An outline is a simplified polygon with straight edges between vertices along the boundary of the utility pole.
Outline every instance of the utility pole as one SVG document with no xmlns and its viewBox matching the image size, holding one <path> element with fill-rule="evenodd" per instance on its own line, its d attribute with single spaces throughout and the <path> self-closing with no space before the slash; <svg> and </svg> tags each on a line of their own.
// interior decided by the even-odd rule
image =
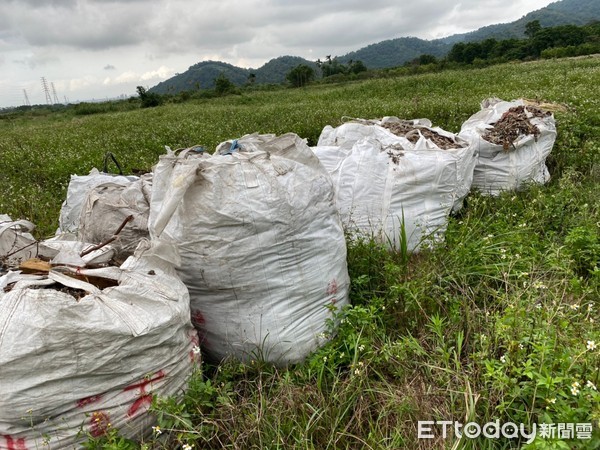
<svg viewBox="0 0 600 450">
<path fill-rule="evenodd" d="M 47 82 L 45 78 L 46 77 L 41 77 L 42 88 L 45 94 L 47 104 L 50 105 L 52 104 L 52 100 L 50 94 L 50 93 Z"/>
<path fill-rule="evenodd" d="M 57 104 L 60 103 L 60 102 L 57 95 L 55 87 L 53 82 L 51 82 L 51 86 L 53 94 L 54 102 L 55 103 Z"/>
<path fill-rule="evenodd" d="M 25 101 L 25 105 L 27 106 L 31 106 L 30 102 L 26 89 L 23 89 L 24 97 Z"/>
</svg>

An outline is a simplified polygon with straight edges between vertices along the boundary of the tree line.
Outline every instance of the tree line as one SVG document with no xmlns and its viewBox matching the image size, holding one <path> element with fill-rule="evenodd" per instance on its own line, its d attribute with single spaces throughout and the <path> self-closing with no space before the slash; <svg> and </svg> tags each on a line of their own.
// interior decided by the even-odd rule
<svg viewBox="0 0 600 450">
<path fill-rule="evenodd" d="M 454 45 L 445 58 L 438 58 L 429 54 L 424 54 L 404 64 L 408 68 L 422 67 L 418 71 L 439 70 L 455 66 L 472 65 L 481 66 L 518 60 L 524 61 L 545 58 L 569 57 L 600 53 L 600 22 L 596 21 L 584 26 L 562 25 L 544 28 L 537 19 L 526 24 L 525 31 L 525 38 L 521 39 L 514 38 L 502 40 L 490 38 L 477 42 L 459 42 Z M 316 60 L 317 65 L 320 70 L 323 81 L 343 81 L 368 69 L 361 61 L 349 61 L 345 64 L 328 55 L 324 61 Z M 319 74 L 312 67 L 302 64 L 292 69 L 287 75 L 286 79 L 293 87 L 301 87 L 317 79 Z"/>
<path fill-rule="evenodd" d="M 545 28 L 541 27 L 540 22 L 536 20 L 526 24 L 525 39 L 516 39 L 498 40 L 491 38 L 480 42 L 456 43 L 445 58 L 450 62 L 469 64 L 485 61 L 494 63 L 515 60 L 530 60 L 540 58 L 545 58 L 575 56 L 600 52 L 600 21 L 585 26 L 565 25 Z"/>
</svg>

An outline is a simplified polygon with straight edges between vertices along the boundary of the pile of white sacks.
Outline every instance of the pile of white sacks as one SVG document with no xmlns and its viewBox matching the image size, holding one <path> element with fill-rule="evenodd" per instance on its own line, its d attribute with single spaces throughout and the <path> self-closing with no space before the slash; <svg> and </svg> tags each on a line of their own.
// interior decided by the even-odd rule
<svg viewBox="0 0 600 450">
<path fill-rule="evenodd" d="M 539 132 L 534 136 L 520 136 L 508 150 L 484 140 L 485 133 L 507 110 L 524 103 L 492 100 L 482 105 L 482 110 L 468 120 L 457 135 L 435 127 L 426 119 L 403 121 L 389 116 L 380 120 L 355 120 L 335 128 L 326 125 L 315 148 L 309 148 L 305 140 L 292 133 L 279 136 L 254 134 L 220 144 L 212 156 L 199 147 L 167 152 L 149 174 L 141 177 L 112 175 L 93 170 L 88 176 L 72 176 L 55 237 L 39 243 L 32 237 L 33 223 L 0 216 L 0 448 L 70 448 L 91 436 L 103 435 L 112 426 L 128 437 L 144 438 L 154 422 L 147 411 L 152 395 L 182 395 L 199 357 L 200 347 L 205 355 L 215 360 L 232 357 L 245 362 L 260 359 L 281 366 L 300 362 L 325 342 L 336 312 L 349 303 L 349 280 L 346 262 L 346 233 L 377 239 L 395 249 L 413 252 L 442 240 L 452 211 L 457 211 L 472 188 L 494 195 L 549 180 L 545 162 L 556 136 L 553 116 L 531 117 Z M 17 269 L 19 263 L 40 256 L 47 264 L 47 270 L 28 274 Z M 92 244 L 105 244 L 93 252 L 86 252 Z"/>
<path fill-rule="evenodd" d="M 91 175 L 73 177 L 60 216 L 60 226 L 56 237 L 40 243 L 32 237 L 33 224 L 0 216 L 0 431 L 0 448 L 73 448 L 91 436 L 100 436 L 112 429 L 137 440 L 148 436 L 156 419 L 147 412 L 153 395 L 181 397 L 198 360 L 200 348 L 212 359 L 233 357 L 246 362 L 259 359 L 283 366 L 301 361 L 325 342 L 336 312 L 348 304 L 349 282 L 344 231 L 336 211 L 331 178 L 304 140 L 293 134 L 279 136 L 253 135 L 225 144 L 213 156 L 193 149 L 167 153 L 156 166 L 152 177 L 122 177 L 92 171 Z M 90 253 L 85 239 L 104 246 Z M 35 256 L 43 259 L 33 261 L 34 273 L 26 273 Z"/>
<path fill-rule="evenodd" d="M 531 183 L 544 183 L 550 180 L 545 161 L 553 146 L 556 135 L 554 118 L 550 113 L 543 118 L 531 116 L 531 125 L 537 127 L 538 134 L 521 135 L 508 149 L 484 140 L 485 133 L 512 108 L 526 105 L 522 100 L 507 102 L 496 99 L 489 99 L 481 103 L 483 108 L 464 123 L 459 134 L 455 135 L 432 125 L 428 119 L 402 121 L 395 117 L 386 117 L 380 120 L 355 119 L 336 128 L 326 126 L 313 150 L 331 175 L 335 187 L 336 201 L 344 227 L 354 236 L 374 239 L 395 249 L 413 252 L 442 240 L 448 223 L 450 213 L 461 209 L 463 200 L 472 189 L 491 195 L 498 195 L 505 191 L 524 189 Z M 406 136 L 392 131 L 403 127 L 393 125 L 398 124 L 412 130 Z"/>
</svg>

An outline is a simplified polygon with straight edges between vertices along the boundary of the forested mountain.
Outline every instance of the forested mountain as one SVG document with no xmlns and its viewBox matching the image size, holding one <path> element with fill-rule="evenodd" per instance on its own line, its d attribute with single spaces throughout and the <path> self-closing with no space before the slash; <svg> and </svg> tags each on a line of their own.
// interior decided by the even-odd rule
<svg viewBox="0 0 600 450">
<path fill-rule="evenodd" d="M 481 41 L 490 38 L 500 39 L 525 38 L 525 28 L 526 24 L 537 19 L 542 27 L 552 27 L 560 25 L 585 25 L 593 21 L 600 20 L 600 0 L 562 0 L 551 4 L 541 9 L 529 13 L 516 21 L 510 23 L 490 25 L 479 29 L 475 31 L 463 34 L 457 34 L 433 41 L 448 44 L 453 44 L 459 42 L 470 42 Z"/>
<path fill-rule="evenodd" d="M 346 62 L 350 60 L 360 60 L 369 68 L 382 68 L 399 66 L 418 57 L 423 54 L 429 54 L 438 57 L 442 57 L 446 55 L 452 46 L 442 42 L 428 41 L 413 37 L 404 37 L 385 41 L 370 45 L 359 50 L 349 53 L 338 58 L 341 62 Z"/>
<path fill-rule="evenodd" d="M 313 70 L 318 71 L 318 68 L 316 63 L 300 57 L 290 56 L 283 56 L 271 60 L 255 71 L 249 70 L 256 75 L 256 83 L 278 84 L 284 82 L 291 69 L 301 64 L 305 64 L 313 68 Z"/>
<path fill-rule="evenodd" d="M 227 63 L 216 61 L 204 61 L 192 66 L 186 71 L 162 82 L 148 90 L 159 94 L 176 93 L 183 91 L 188 91 L 202 89 L 213 89 L 215 84 L 214 81 L 221 73 L 225 76 L 234 84 L 241 85 L 247 81 L 249 73 L 247 69 L 240 68 Z"/>
<path fill-rule="evenodd" d="M 423 55 L 432 55 L 438 58 L 445 57 L 456 43 L 480 42 L 490 38 L 499 40 L 524 39 L 526 24 L 537 20 L 543 28 L 564 25 L 583 25 L 600 20 L 600 0 L 563 0 L 552 3 L 546 7 L 530 13 L 511 23 L 490 25 L 469 33 L 453 35 L 445 38 L 429 41 L 413 37 L 404 37 L 382 41 L 343 55 L 334 57 L 335 62 L 346 63 L 350 61 L 361 61 L 370 69 L 376 69 L 400 66 Z M 193 90 L 214 88 L 214 81 L 221 73 L 234 84 L 240 86 L 247 83 L 268 84 L 278 84 L 286 81 L 286 75 L 292 68 L 304 63 L 319 73 L 317 63 L 295 56 L 282 56 L 271 60 L 258 69 L 247 69 L 216 61 L 206 61 L 193 65 L 185 72 L 160 83 L 148 91 L 162 94 Z"/>
<path fill-rule="evenodd" d="M 148 91 L 162 94 L 201 89 L 212 89 L 215 85 L 215 79 L 222 74 L 234 84 L 240 86 L 251 82 L 263 84 L 279 84 L 284 82 L 287 73 L 293 68 L 300 64 L 306 64 L 317 70 L 317 64 L 300 57 L 288 56 L 282 56 L 271 60 L 257 69 L 248 69 L 237 67 L 227 63 L 216 61 L 204 61 L 192 66 L 185 72 L 164 81 L 153 87 Z"/>
</svg>

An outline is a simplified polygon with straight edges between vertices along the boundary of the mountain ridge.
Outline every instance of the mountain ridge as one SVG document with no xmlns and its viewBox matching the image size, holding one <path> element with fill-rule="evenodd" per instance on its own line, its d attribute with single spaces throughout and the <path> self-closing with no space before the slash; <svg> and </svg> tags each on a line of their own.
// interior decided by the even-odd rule
<svg viewBox="0 0 600 450">
<path fill-rule="evenodd" d="M 514 22 L 489 25 L 467 33 L 457 34 L 433 40 L 426 40 L 414 37 L 402 37 L 384 40 L 334 58 L 342 63 L 360 60 L 370 69 L 379 69 L 400 66 L 424 54 L 434 55 L 437 59 L 445 57 L 455 43 L 482 41 L 489 38 L 502 39 L 525 38 L 525 24 L 538 19 L 541 26 L 546 27 L 562 25 L 583 25 L 600 19 L 600 0 L 563 0 L 554 2 L 543 8 L 530 12 Z M 149 91 L 161 94 L 176 93 L 187 90 L 210 89 L 214 88 L 214 79 L 223 74 L 234 84 L 239 86 L 250 83 L 263 84 L 279 84 L 285 82 L 287 73 L 299 64 L 305 64 L 318 71 L 318 64 L 301 57 L 288 55 L 274 58 L 257 69 L 242 68 L 218 61 L 203 61 L 193 65 L 185 72 L 168 79 L 152 87 Z"/>
</svg>

